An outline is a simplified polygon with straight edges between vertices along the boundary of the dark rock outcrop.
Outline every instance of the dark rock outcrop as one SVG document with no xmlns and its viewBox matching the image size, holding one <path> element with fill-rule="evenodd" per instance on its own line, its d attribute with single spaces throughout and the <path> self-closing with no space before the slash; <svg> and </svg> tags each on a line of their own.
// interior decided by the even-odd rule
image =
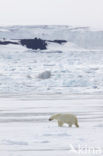
<svg viewBox="0 0 103 156">
<path fill-rule="evenodd" d="M 56 43 L 60 44 L 68 42 L 65 40 L 52 40 L 54 41 L 49 40 L 47 41 Z"/>
<path fill-rule="evenodd" d="M 5 39 L 2 41 L 0 41 L 0 45 L 16 44 L 20 44 L 27 47 L 28 48 L 37 50 L 38 49 L 43 50 L 47 49 L 47 44 L 48 42 L 52 42 L 60 44 L 68 42 L 65 40 L 44 40 L 39 38 L 35 38 L 33 39 L 21 39 L 17 41 L 19 42 L 10 41 L 6 41 Z"/>
<path fill-rule="evenodd" d="M 38 49 L 43 50 L 47 49 L 47 42 L 52 42 L 60 44 L 67 42 L 66 40 L 45 40 L 37 38 L 33 38 L 35 39 L 21 39 L 20 42 L 24 47 L 24 45 L 28 48 L 37 50 Z"/>
<path fill-rule="evenodd" d="M 0 41 L 0 45 L 4 45 L 13 44 L 20 44 L 18 42 L 6 41 Z"/>
<path fill-rule="evenodd" d="M 36 38 L 32 39 L 21 39 L 20 42 L 24 47 L 24 45 L 28 48 L 37 50 L 38 49 L 42 50 L 46 49 L 47 44 L 45 40 L 40 39 Z"/>
</svg>

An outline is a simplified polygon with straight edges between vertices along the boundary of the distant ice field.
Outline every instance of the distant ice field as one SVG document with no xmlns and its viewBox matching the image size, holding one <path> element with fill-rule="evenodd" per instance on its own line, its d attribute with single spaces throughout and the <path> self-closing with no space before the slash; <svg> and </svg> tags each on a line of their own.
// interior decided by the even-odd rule
<svg viewBox="0 0 103 156">
<path fill-rule="evenodd" d="M 0 46 L 0 93 L 3 94 L 25 94 L 29 93 L 30 94 L 56 94 L 61 93 L 59 94 L 81 93 L 94 94 L 94 93 L 98 94 L 103 93 L 103 51 L 95 50 L 68 50 L 68 46 L 67 48 L 64 44 L 64 51 L 63 48 L 57 45 L 49 45 L 51 49 L 40 52 L 39 50 L 36 52 L 32 50 L 29 50 L 24 47 L 17 45 L 8 45 L 6 46 Z M 50 71 L 51 73 L 51 77 L 47 79 L 42 79 L 38 78 L 38 75 L 46 71 Z M 62 51 L 59 53 L 60 49 Z"/>
<path fill-rule="evenodd" d="M 62 44 L 52 43 L 47 43 L 47 50 L 35 50 L 29 49 L 20 45 L 0 45 L 0 95 L 6 95 L 11 94 L 9 95 L 36 94 L 103 94 L 103 31 L 98 31 L 92 30 L 87 27 L 81 27 L 59 26 L 9 26 L 7 27 L 0 27 L 0 39 L 6 38 L 6 40 L 11 39 L 25 39 L 37 37 L 38 38 L 52 40 L 59 39 L 68 41 Z M 50 73 L 50 77 L 47 79 L 42 79 L 38 76 L 42 73 L 47 71 L 51 72 Z"/>
</svg>

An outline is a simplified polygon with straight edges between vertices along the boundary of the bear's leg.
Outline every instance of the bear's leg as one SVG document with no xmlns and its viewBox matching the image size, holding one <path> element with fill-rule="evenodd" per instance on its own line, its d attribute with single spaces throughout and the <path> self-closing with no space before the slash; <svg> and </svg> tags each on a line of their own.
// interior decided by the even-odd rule
<svg viewBox="0 0 103 156">
<path fill-rule="evenodd" d="M 70 127 L 72 127 L 72 124 L 67 125 Z"/>
<path fill-rule="evenodd" d="M 76 122 L 75 125 L 77 127 L 79 127 L 78 122 Z"/>
<path fill-rule="evenodd" d="M 62 121 L 58 121 L 58 126 L 61 127 L 63 126 L 63 122 Z"/>
</svg>

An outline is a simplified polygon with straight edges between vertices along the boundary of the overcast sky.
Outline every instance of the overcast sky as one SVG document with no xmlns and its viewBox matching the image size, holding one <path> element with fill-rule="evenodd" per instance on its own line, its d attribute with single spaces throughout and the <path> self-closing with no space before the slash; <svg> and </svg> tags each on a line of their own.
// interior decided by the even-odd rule
<svg viewBox="0 0 103 156">
<path fill-rule="evenodd" d="M 103 28 L 103 0 L 0 0 L 0 25 L 4 25 L 23 24 L 33 24 L 33 25 L 37 24 L 41 24 L 64 25 L 75 25 L 99 27 Z"/>
</svg>

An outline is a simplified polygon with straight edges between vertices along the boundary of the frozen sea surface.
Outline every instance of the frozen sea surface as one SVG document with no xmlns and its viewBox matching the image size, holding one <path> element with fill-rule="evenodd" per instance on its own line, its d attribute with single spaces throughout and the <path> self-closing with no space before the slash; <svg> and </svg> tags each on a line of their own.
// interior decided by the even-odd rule
<svg viewBox="0 0 103 156">
<path fill-rule="evenodd" d="M 25 97 L 20 99 L 16 98 L 1 98 L 0 101 L 0 155 L 5 156 L 49 156 L 47 155 L 54 156 L 72 156 L 70 155 L 77 156 L 81 155 L 84 156 L 90 156 L 94 155 L 101 156 L 103 155 L 103 115 L 103 96 L 74 95 L 56 96 L 54 95 L 50 96 L 46 96 L 40 95 L 42 96 L 35 96 L 31 98 L 27 98 Z M 56 121 L 50 122 L 49 123 L 48 119 L 51 115 L 55 113 L 59 113 L 60 112 L 68 112 L 77 115 L 79 122 L 80 128 L 73 127 L 69 128 L 66 124 L 62 127 L 58 127 Z M 71 146 L 76 149 L 76 153 L 71 150 Z M 79 155 L 79 145 L 82 149 Z M 88 151 L 84 149 L 88 147 Z"/>
<path fill-rule="evenodd" d="M 0 94 L 12 94 L 10 95 L 16 94 L 20 94 L 18 95 L 25 94 L 65 94 L 76 93 L 81 94 L 85 93 L 90 94 L 102 94 L 103 92 L 103 51 L 101 50 L 89 50 L 71 49 L 70 51 L 69 43 L 66 45 L 47 45 L 49 46 L 48 50 L 44 51 L 39 51 L 41 50 L 35 51 L 29 50 L 19 45 L 14 45 L 0 46 Z M 46 79 L 41 79 L 37 76 L 46 71 L 49 71 L 51 74 L 50 78 Z"/>
</svg>

